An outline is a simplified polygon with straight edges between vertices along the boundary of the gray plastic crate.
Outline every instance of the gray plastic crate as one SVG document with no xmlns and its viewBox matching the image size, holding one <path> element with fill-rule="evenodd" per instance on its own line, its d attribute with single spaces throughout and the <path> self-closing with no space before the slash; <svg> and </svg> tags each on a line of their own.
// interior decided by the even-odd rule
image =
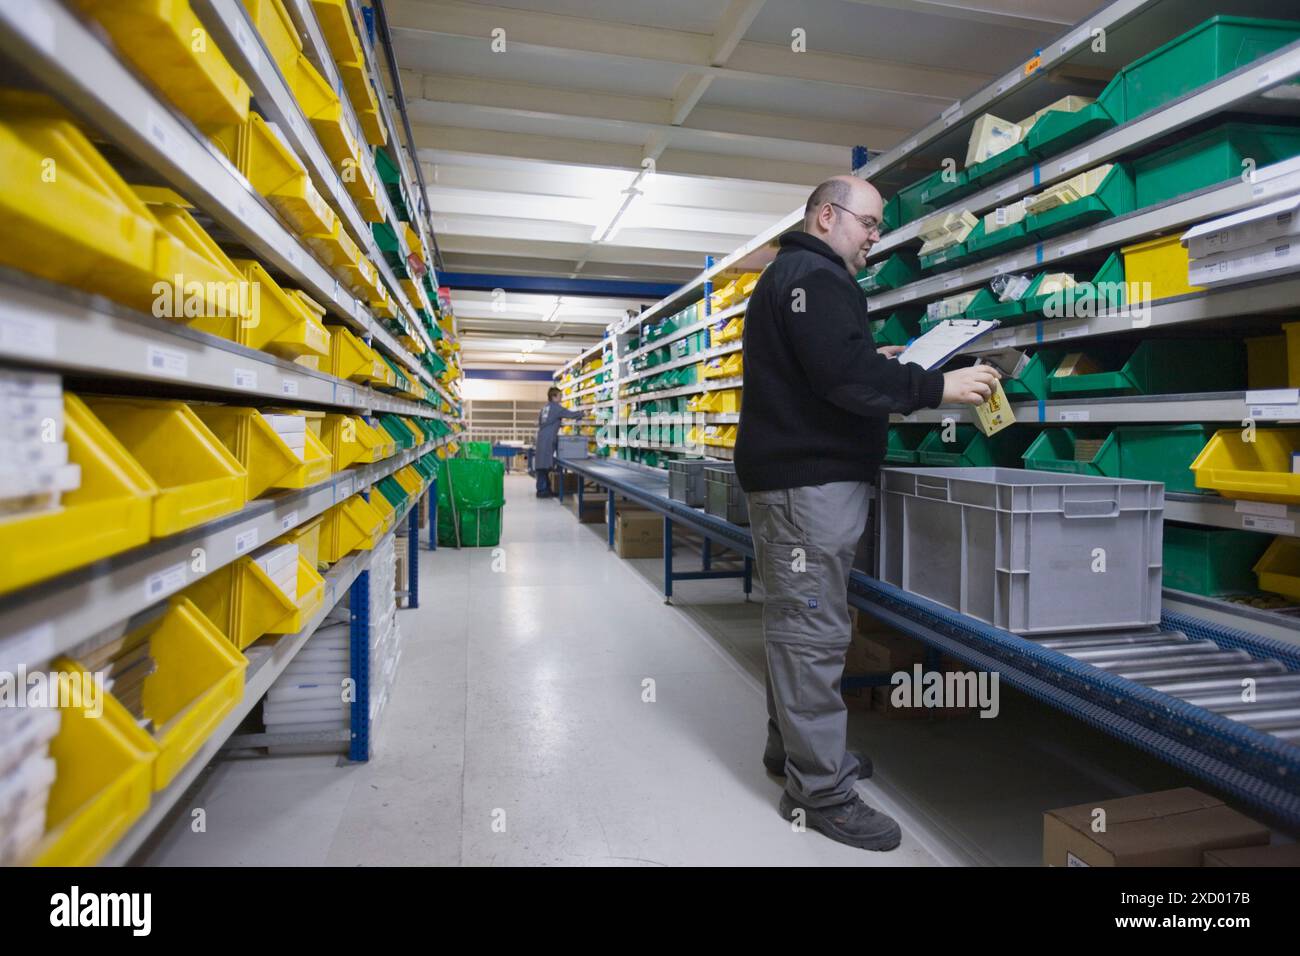
<svg viewBox="0 0 1300 956">
<path fill-rule="evenodd" d="M 902 468 L 881 470 L 877 570 L 879 579 L 1000 628 L 1019 634 L 1046 634 L 1156 625 L 1161 617 L 1162 540 L 1164 487 L 1160 483 L 1039 471 L 987 468 Z"/>
<path fill-rule="evenodd" d="M 669 498 L 682 502 L 691 507 L 704 507 L 706 498 L 704 472 L 706 467 L 717 467 L 717 462 L 698 459 L 680 459 L 670 461 L 668 465 L 669 475 Z"/>
<path fill-rule="evenodd" d="M 712 464 L 704 470 L 706 498 L 705 509 L 707 513 L 737 525 L 749 525 L 749 520 L 747 498 L 740 486 L 734 472 L 734 465 L 721 466 L 716 464 Z"/>
<path fill-rule="evenodd" d="M 589 438 L 585 436 L 562 436 L 558 436 L 557 457 L 564 459 L 581 459 L 589 457 L 588 446 Z"/>
</svg>

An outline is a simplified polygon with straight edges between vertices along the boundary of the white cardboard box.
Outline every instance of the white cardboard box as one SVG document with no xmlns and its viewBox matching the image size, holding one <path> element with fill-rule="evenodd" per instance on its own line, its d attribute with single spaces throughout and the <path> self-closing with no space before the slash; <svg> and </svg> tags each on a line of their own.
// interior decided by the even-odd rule
<svg viewBox="0 0 1300 956">
<path fill-rule="evenodd" d="M 1300 236 L 1300 195 L 1295 195 L 1200 224 L 1183 234 L 1181 240 L 1192 260 L 1248 248 L 1276 239 Z"/>
<path fill-rule="evenodd" d="M 1192 260 L 1189 264 L 1189 284 L 1197 286 L 1219 286 L 1248 281 L 1300 270 L 1300 238 L 1279 238 L 1262 244 Z"/>
</svg>

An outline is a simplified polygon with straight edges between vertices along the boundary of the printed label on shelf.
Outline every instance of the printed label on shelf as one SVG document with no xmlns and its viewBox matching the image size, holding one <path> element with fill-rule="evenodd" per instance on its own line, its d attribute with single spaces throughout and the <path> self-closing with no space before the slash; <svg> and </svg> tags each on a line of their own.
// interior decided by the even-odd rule
<svg viewBox="0 0 1300 956">
<path fill-rule="evenodd" d="M 952 289 L 962 284 L 963 278 L 960 272 L 946 278 L 943 283 L 943 287 L 945 291 Z"/>
<path fill-rule="evenodd" d="M 1020 79 L 1020 73 L 1013 73 L 1001 81 L 996 88 L 997 95 L 1000 95 L 1012 86 L 1018 83 Z"/>
<path fill-rule="evenodd" d="M 156 600 L 180 590 L 186 585 L 187 562 L 180 562 L 149 576 L 145 583 L 145 595 L 147 600 Z"/>
<path fill-rule="evenodd" d="M 1082 336 L 1087 334 L 1088 330 L 1088 324 L 1085 320 L 1058 327 L 1055 331 L 1054 338 L 1058 340 Z"/>
<path fill-rule="evenodd" d="M 351 475 L 346 478 L 341 480 L 336 484 L 335 489 L 336 493 L 335 500 L 345 499 L 352 496 L 354 492 L 354 480 Z"/>
<path fill-rule="evenodd" d="M 1249 418 L 1260 420 L 1275 420 L 1273 421 L 1300 419 L 1300 404 L 1286 405 L 1249 406 Z"/>
<path fill-rule="evenodd" d="M 1058 420 L 1063 422 L 1067 421 L 1072 422 L 1086 421 L 1090 420 L 1090 411 L 1086 410 L 1073 410 L 1071 411 L 1063 410 L 1059 412 Z"/>
<path fill-rule="evenodd" d="M 256 547 L 259 542 L 259 533 L 256 528 L 252 528 L 236 536 L 234 544 L 236 554 L 242 554 Z"/>
<path fill-rule="evenodd" d="M 1246 392 L 1246 401 L 1249 406 L 1249 417 L 1257 419 L 1287 419 L 1300 417 L 1300 389 L 1269 389 L 1265 390 L 1251 390 Z"/>
<path fill-rule="evenodd" d="M 1261 517 L 1255 516 L 1243 516 L 1241 524 L 1243 529 L 1279 534 L 1292 535 L 1296 534 L 1296 524 L 1294 520 Z"/>
<path fill-rule="evenodd" d="M 299 264 L 298 251 L 294 245 L 290 244 L 285 247 L 285 255 L 292 267 L 298 268 Z"/>
<path fill-rule="evenodd" d="M 1261 88 L 1268 85 L 1271 82 L 1272 76 L 1271 72 L 1265 72 L 1256 80 L 1256 85 Z"/>
<path fill-rule="evenodd" d="M 960 120 L 964 114 L 964 107 L 959 100 L 943 111 L 941 115 L 945 128 L 949 127 Z"/>
<path fill-rule="evenodd" d="M 1069 51 L 1085 42 L 1089 35 L 1088 29 L 1082 29 L 1072 34 L 1062 41 L 1059 47 L 1059 54 L 1063 55 Z"/>
<path fill-rule="evenodd" d="M 146 132 L 161 150 L 179 166 L 183 168 L 188 165 L 186 152 L 177 138 L 172 135 L 163 116 L 150 107 L 146 113 Z"/>
<path fill-rule="evenodd" d="M 256 370 L 250 369 L 233 368 L 233 379 L 234 387 L 242 389 L 252 390 L 258 388 L 257 374 Z"/>
<path fill-rule="evenodd" d="M 152 372 L 182 378 L 188 378 L 188 356 L 183 352 L 158 346 L 152 346 L 147 347 L 147 367 Z"/>
<path fill-rule="evenodd" d="M 299 523 L 299 513 L 295 510 L 286 515 L 281 522 L 282 531 L 288 531 L 296 527 Z"/>
<path fill-rule="evenodd" d="M 1032 58 L 1025 63 L 1022 73 L 1026 76 L 1028 76 L 1038 70 L 1041 65 L 1041 55 Z"/>
<path fill-rule="evenodd" d="M 1273 517 L 1286 518 L 1288 514 L 1288 506 L 1284 503 L 1262 502 L 1239 500 L 1235 502 L 1235 509 L 1238 513 Z"/>
<path fill-rule="evenodd" d="M 1090 152 L 1084 152 L 1071 159 L 1068 159 L 1059 163 L 1058 168 L 1058 173 L 1065 173 L 1071 169 L 1086 165 L 1090 160 Z"/>
<path fill-rule="evenodd" d="M 1022 186 L 1018 183 L 1013 182 L 1002 187 L 995 191 L 995 201 L 1000 201 L 1020 191 Z"/>
<path fill-rule="evenodd" d="M 1061 258 L 1070 256 L 1086 250 L 1089 246 L 1089 239 L 1085 238 L 1071 243 L 1061 245 L 1057 248 L 1056 257 Z"/>
<path fill-rule="evenodd" d="M 297 396 L 299 393 L 299 384 L 296 380 L 288 379 L 282 380 L 281 387 L 282 394 L 289 396 Z"/>
<path fill-rule="evenodd" d="M 43 622 L 5 638 L 0 645 L 0 669 L 12 673 L 29 664 L 43 664 L 55 656 L 56 649 L 52 622 Z"/>
<path fill-rule="evenodd" d="M 17 355 L 41 358 L 53 358 L 56 353 L 56 333 L 53 323 L 44 319 L 9 311 L 13 306 L 9 303 L 0 301 L 0 354 Z"/>
</svg>

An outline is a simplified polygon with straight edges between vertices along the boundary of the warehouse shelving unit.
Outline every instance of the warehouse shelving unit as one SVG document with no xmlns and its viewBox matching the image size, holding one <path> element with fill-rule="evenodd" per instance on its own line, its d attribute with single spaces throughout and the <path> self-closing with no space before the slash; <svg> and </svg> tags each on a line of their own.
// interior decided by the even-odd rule
<svg viewBox="0 0 1300 956">
<path fill-rule="evenodd" d="M 856 606 L 969 663 L 998 670 L 1017 687 L 1235 793 L 1294 825 L 1300 820 L 1300 793 L 1293 787 L 1300 723 L 1275 714 L 1255 727 L 1205 711 L 1196 702 L 1175 700 L 1053 652 L 1041 655 L 1025 641 L 854 572 L 850 599 Z M 938 169 L 945 157 L 963 157 L 974 120 L 986 112 L 1024 117 L 1068 94 L 1095 93 L 1104 76 L 1217 14 L 1294 19 L 1296 13 L 1277 1 L 1117 0 L 1066 32 L 1060 39 L 856 170 L 890 197 L 921 169 Z M 981 214 L 1102 164 L 1161 148 L 1196 125 L 1246 111 L 1272 121 L 1298 117 L 1293 85 L 1300 74 L 1299 40 L 1035 165 L 1013 171 L 886 233 L 872 251 L 869 264 L 919 244 L 918 223 L 936 214 L 966 210 Z M 1000 273 L 1084 265 L 1138 241 L 1179 234 L 1193 225 L 1300 192 L 1299 157 L 1253 168 L 1253 175 L 1223 182 L 1004 253 L 867 296 L 872 319 L 982 286 Z M 1300 303 L 1300 276 L 1291 275 L 1098 309 L 1092 314 L 1029 321 L 995 330 L 964 351 L 969 355 L 1010 347 L 1066 346 L 1074 352 L 1095 342 L 1133 342 L 1134 336 L 1255 335 L 1271 330 Z M 1300 421 L 1300 391 L 1293 388 L 1016 401 L 1012 407 L 1020 427 L 1124 423 L 1222 423 L 1222 427 Z M 1164 630 L 1212 642 L 1215 653 L 1245 652 L 1229 664 L 1250 673 L 1252 659 L 1288 675 L 1300 671 L 1300 615 L 1164 589 Z M 706 310 L 714 283 L 770 262 L 776 240 L 803 220 L 800 208 L 639 315 L 614 327 L 616 343 L 702 299 L 707 304 L 701 321 L 630 353 L 634 357 L 746 309 L 744 301 L 712 317 Z M 636 462 L 562 461 L 597 485 L 665 514 L 667 557 L 674 521 L 752 555 L 746 529 L 719 527 L 719 520 L 668 498 L 664 472 Z M 1296 537 L 1300 505 L 1228 499 L 1212 493 L 1165 495 L 1164 519 L 1194 525 Z M 738 350 L 737 343 L 620 378 L 619 419 L 626 405 L 743 386 L 743 377 L 623 395 L 623 387 L 656 373 Z M 973 422 L 970 408 L 946 407 L 890 417 L 895 423 Z M 659 446 L 658 451 L 730 459 L 730 448 Z M 719 424 L 736 419 L 715 413 L 704 420 Z M 673 571 L 665 568 L 665 591 L 670 593 Z M 1104 31 L 1105 49 L 1096 49 L 1097 30 Z"/>
<path fill-rule="evenodd" d="M 58 373 L 70 392 L 120 394 L 365 416 L 394 415 L 436 424 L 386 457 L 336 470 L 310 486 L 260 495 L 232 513 L 0 595 L 0 670 L 39 667 L 113 627 L 134 620 L 168 598 L 356 495 L 367 498 L 376 484 L 426 456 L 455 446 L 463 421 L 453 373 L 440 380 L 397 337 L 403 334 L 417 351 L 436 348 L 426 327 L 440 311 L 421 287 L 418 303 L 405 293 L 240 0 L 193 0 L 194 11 L 252 92 L 253 99 L 357 245 L 372 260 L 400 316 L 391 329 L 348 291 L 277 212 L 184 115 L 165 102 L 103 41 L 94 26 L 60 2 L 0 2 L 0 55 L 111 143 L 108 158 L 175 190 L 196 207 L 196 215 L 218 245 L 258 259 L 280 283 L 301 289 L 326 309 L 326 320 L 353 332 L 414 384 L 406 392 L 363 384 L 23 273 L 0 267 L 0 365 Z M 243 698 L 102 861 L 121 864 L 130 859 L 354 582 L 367 576 L 371 552 L 353 550 L 325 571 L 325 600 L 298 633 L 250 645 Z M 310 0 L 285 0 L 309 59 L 337 91 L 340 81 Z M 403 595 L 418 607 L 416 506 L 437 485 L 425 469 L 419 485 L 389 517 L 408 547 L 410 579 Z M 369 712 L 359 711 L 342 746 L 355 759 L 368 759 Z M 401 225 L 367 146 L 360 153 L 376 186 L 375 199 L 390 225 Z M 410 171 L 387 102 L 379 96 L 390 150 L 403 170 Z M 422 194 L 411 225 L 427 250 L 432 248 Z M 346 121 L 359 143 L 366 143 L 346 96 L 341 97 Z M 437 329 L 454 342 L 455 318 L 447 309 Z M 400 227 L 395 229 L 403 257 L 411 251 Z M 369 42 L 371 81 L 382 91 Z M 355 4 L 348 5 L 355 26 L 361 26 Z"/>
</svg>

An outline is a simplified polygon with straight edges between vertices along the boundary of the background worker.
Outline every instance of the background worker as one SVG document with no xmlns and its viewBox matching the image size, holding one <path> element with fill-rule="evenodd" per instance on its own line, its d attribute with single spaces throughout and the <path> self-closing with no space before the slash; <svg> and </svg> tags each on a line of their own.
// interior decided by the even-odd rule
<svg viewBox="0 0 1300 956">
<path fill-rule="evenodd" d="M 534 464 L 536 479 L 536 494 L 538 498 L 550 496 L 549 476 L 550 470 L 553 466 L 558 442 L 559 430 L 564 420 L 581 419 L 586 414 L 581 410 L 567 410 L 559 402 L 561 390 L 555 386 L 548 389 L 547 402 L 539 412 L 537 437 L 535 441 Z"/>
<path fill-rule="evenodd" d="M 764 589 L 763 623 L 767 662 L 768 734 L 763 763 L 786 782 L 779 809 L 788 820 L 802 809 L 806 825 L 848 845 L 877 850 L 894 849 L 902 839 L 894 819 L 866 805 L 854 790 L 855 780 L 870 773 L 868 760 L 846 751 L 847 713 L 838 687 L 851 637 L 847 584 L 887 441 L 888 415 L 955 402 L 978 405 L 991 394 L 998 374 L 986 365 L 943 373 L 896 361 L 900 347 L 877 348 L 871 335 L 865 297 L 854 280 L 880 236 L 882 196 L 865 180 L 843 175 L 818 185 L 807 202 L 803 229 L 782 235 L 778 254 L 759 279 L 747 306 L 744 333 L 745 386 L 734 458 L 738 480 L 747 496 L 760 578 Z"/>
</svg>

